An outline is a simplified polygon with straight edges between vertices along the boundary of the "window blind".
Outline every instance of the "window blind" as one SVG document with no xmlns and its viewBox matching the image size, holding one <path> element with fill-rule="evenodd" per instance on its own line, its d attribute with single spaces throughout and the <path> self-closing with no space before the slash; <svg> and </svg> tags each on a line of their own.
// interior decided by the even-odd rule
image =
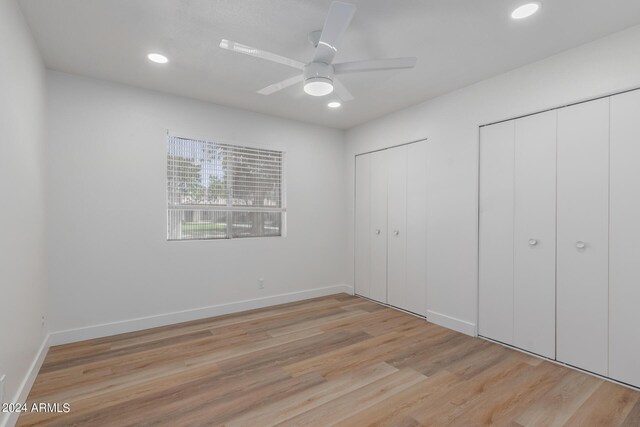
<svg viewBox="0 0 640 427">
<path fill-rule="evenodd" d="M 286 211 L 283 194 L 283 167 L 284 153 L 279 151 L 246 147 L 200 140 L 183 138 L 169 135 L 167 139 L 167 193 L 168 203 L 167 240 L 225 239 L 253 237 L 281 236 Z"/>
</svg>

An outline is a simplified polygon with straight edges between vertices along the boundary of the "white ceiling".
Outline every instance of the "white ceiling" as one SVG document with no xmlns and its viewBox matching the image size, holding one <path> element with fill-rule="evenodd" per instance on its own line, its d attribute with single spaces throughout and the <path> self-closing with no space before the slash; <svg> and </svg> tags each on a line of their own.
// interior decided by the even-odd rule
<svg viewBox="0 0 640 427">
<path fill-rule="evenodd" d="M 284 66 L 218 48 L 220 39 L 225 38 L 306 62 L 311 59 L 313 46 L 306 40 L 309 31 L 321 29 L 331 0 L 21 0 L 21 5 L 49 68 L 148 88 L 254 111 L 340 128 L 348 128 L 394 111 L 640 23 L 640 0 L 543 0 L 542 11 L 527 20 L 515 21 L 508 17 L 512 9 L 525 0 L 347 0 L 357 5 L 357 12 L 339 47 L 335 62 L 384 57 L 415 56 L 419 59 L 415 69 L 346 75 L 340 78 L 356 98 L 335 111 L 325 107 L 329 97 L 316 98 L 305 95 L 300 84 L 269 96 L 259 95 L 254 91 L 294 75 L 297 71 Z M 166 53 L 171 62 L 163 66 L 151 63 L 145 57 L 151 51 Z"/>
</svg>

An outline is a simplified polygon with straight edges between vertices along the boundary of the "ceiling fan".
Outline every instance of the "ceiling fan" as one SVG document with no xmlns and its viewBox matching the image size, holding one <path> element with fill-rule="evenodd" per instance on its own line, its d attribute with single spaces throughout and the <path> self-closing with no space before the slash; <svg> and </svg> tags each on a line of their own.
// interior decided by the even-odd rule
<svg viewBox="0 0 640 427">
<path fill-rule="evenodd" d="M 354 99 L 350 93 L 335 77 L 335 75 L 371 71 L 414 68 L 417 58 L 411 57 L 384 59 L 365 60 L 333 64 L 332 62 L 337 51 L 338 43 L 348 27 L 355 13 L 356 7 L 352 4 L 334 1 L 331 5 L 322 30 L 309 33 L 309 41 L 314 45 L 315 49 L 312 61 L 307 64 L 269 52 L 224 39 L 220 43 L 221 48 L 279 63 L 302 71 L 302 73 L 266 87 L 257 91 L 261 95 L 268 95 L 303 81 L 304 92 L 313 96 L 322 96 L 330 94 L 335 90 L 342 101 L 348 101 Z"/>
</svg>

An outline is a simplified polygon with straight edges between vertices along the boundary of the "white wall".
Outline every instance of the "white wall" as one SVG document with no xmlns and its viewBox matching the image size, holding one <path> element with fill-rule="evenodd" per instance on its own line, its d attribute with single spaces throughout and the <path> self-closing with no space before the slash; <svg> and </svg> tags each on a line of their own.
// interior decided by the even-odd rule
<svg viewBox="0 0 640 427">
<path fill-rule="evenodd" d="M 433 319 L 472 334 L 477 316 L 477 226 L 478 126 L 489 123 L 618 91 L 640 87 L 640 25 L 624 31 L 524 67 L 353 128 L 347 132 L 347 179 L 349 200 L 353 200 L 353 167 L 355 154 L 428 137 L 430 155 L 426 162 L 430 179 L 428 230 L 428 290 L 427 303 Z M 353 203 L 350 202 L 348 258 L 353 260 Z M 349 284 L 353 282 L 353 269 L 350 263 Z"/>
<path fill-rule="evenodd" d="M 45 315 L 46 291 L 44 208 L 44 71 L 37 49 L 16 3 L 11 1 L 0 1 L 0 129 L 2 134 L 0 141 L 0 222 L 2 229 L 0 236 L 0 375 L 7 374 L 5 401 L 14 401 L 45 337 L 45 329 L 41 324 L 41 316 Z M 7 420 L 7 414 L 0 413 L 0 426 Z"/>
<path fill-rule="evenodd" d="M 122 85 L 55 72 L 47 72 L 48 105 L 48 210 L 51 331 L 59 331 L 337 285 L 346 283 L 345 236 L 346 232 L 344 176 L 345 160 L 344 135 L 341 131 L 229 108 Z M 197 137 L 286 150 L 287 238 L 270 238 L 209 241 L 166 242 L 166 134 L 167 129 L 186 137 Z M 258 290 L 257 280 L 265 277 L 265 290 Z"/>
</svg>

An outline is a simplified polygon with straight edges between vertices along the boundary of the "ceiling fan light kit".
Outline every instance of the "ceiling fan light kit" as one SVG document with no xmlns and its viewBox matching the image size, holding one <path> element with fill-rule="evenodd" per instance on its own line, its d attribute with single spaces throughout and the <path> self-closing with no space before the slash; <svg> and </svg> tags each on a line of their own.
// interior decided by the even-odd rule
<svg viewBox="0 0 640 427">
<path fill-rule="evenodd" d="M 307 64 L 269 52 L 224 39 L 219 43 L 221 48 L 235 52 L 256 57 L 289 66 L 302 72 L 302 73 L 261 89 L 256 92 L 265 96 L 302 82 L 304 92 L 312 96 L 319 97 L 335 92 L 338 98 L 342 101 L 352 100 L 353 96 L 335 76 L 339 74 L 413 68 L 417 62 L 415 57 L 366 60 L 333 64 L 334 57 L 338 50 L 338 43 L 347 29 L 355 13 L 355 5 L 334 0 L 331 5 L 322 30 L 309 33 L 309 39 L 315 48 L 312 60 Z"/>
<path fill-rule="evenodd" d="M 303 88 L 306 93 L 313 96 L 324 96 L 330 94 L 334 89 L 333 84 L 334 72 L 332 66 L 324 63 L 312 62 L 304 67 L 303 73 L 304 83 Z"/>
<path fill-rule="evenodd" d="M 333 92 L 333 85 L 331 80 L 320 77 L 315 77 L 307 80 L 304 84 L 304 92 L 312 96 L 324 96 L 329 94 Z"/>
</svg>

